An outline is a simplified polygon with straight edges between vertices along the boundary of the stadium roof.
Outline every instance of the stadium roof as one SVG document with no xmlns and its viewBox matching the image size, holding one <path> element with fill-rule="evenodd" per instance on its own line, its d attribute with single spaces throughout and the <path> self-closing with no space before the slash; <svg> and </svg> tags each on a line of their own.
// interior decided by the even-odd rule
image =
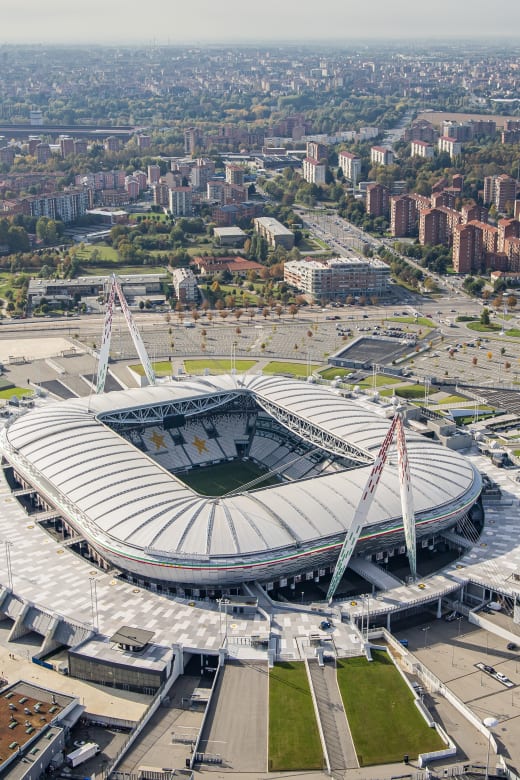
<svg viewBox="0 0 520 780">
<path fill-rule="evenodd" d="M 388 420 L 325 387 L 285 378 L 253 376 L 209 377 L 75 399 L 47 405 L 26 413 L 4 429 L 1 441 L 9 460 L 83 531 L 92 542 L 123 556 L 139 555 L 139 559 L 246 556 L 279 548 L 304 546 L 321 539 L 341 536 L 348 529 L 370 471 L 368 466 L 217 498 L 200 496 L 101 421 L 115 411 L 139 409 L 169 402 L 203 398 L 220 393 L 249 393 L 262 405 L 276 404 L 280 408 L 351 443 L 365 458 L 365 464 L 374 459 L 387 431 Z M 480 477 L 468 460 L 457 454 L 415 434 L 407 434 L 415 512 L 432 518 L 450 508 L 474 502 L 480 491 Z M 367 523 L 371 525 L 402 517 L 397 460 L 392 448 Z"/>
</svg>

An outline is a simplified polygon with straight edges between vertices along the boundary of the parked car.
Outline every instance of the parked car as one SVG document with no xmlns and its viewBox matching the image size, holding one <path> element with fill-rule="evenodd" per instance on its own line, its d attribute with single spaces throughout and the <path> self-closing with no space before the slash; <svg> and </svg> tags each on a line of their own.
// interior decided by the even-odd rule
<svg viewBox="0 0 520 780">
<path fill-rule="evenodd" d="M 518 648 L 517 644 L 516 644 L 513 642 L 509 642 L 507 645 L 507 649 L 512 651 L 516 651 Z"/>
<path fill-rule="evenodd" d="M 494 674 L 496 673 L 496 669 L 495 671 L 494 667 L 484 664 L 483 666 L 483 670 L 490 674 Z"/>
</svg>

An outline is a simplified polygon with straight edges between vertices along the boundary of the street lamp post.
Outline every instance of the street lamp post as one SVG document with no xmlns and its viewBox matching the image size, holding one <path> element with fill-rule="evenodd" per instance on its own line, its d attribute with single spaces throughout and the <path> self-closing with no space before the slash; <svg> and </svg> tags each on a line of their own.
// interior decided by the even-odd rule
<svg viewBox="0 0 520 780">
<path fill-rule="evenodd" d="M 424 649 L 428 648 L 427 647 L 427 637 L 430 626 L 425 626 L 427 627 L 422 628 L 422 630 L 424 633 L 425 638 L 424 643 Z"/>
<path fill-rule="evenodd" d="M 224 607 L 225 623 L 225 630 L 223 639 L 227 642 L 228 624 L 228 617 L 227 608 L 230 602 L 230 600 L 226 598 L 220 598 L 218 604 L 219 602 L 220 625 L 220 629 L 221 637 L 222 639 L 222 607 Z"/>
<path fill-rule="evenodd" d="M 89 577 L 90 588 L 91 604 L 92 620 L 93 628 L 96 632 L 98 629 L 98 613 L 97 590 L 97 580 L 93 577 Z"/>
<path fill-rule="evenodd" d="M 13 545 L 13 543 L 7 540 L 4 540 L 5 551 L 7 572 L 8 580 L 8 587 L 12 592 L 13 586 L 12 570 L 11 557 L 11 548 Z"/>
<path fill-rule="evenodd" d="M 490 756 L 491 734 L 491 729 L 498 725 L 499 720 L 491 715 L 483 720 L 483 725 L 487 728 L 488 732 L 488 743 L 487 752 L 486 765 L 485 780 L 489 780 L 489 760 Z"/>
</svg>

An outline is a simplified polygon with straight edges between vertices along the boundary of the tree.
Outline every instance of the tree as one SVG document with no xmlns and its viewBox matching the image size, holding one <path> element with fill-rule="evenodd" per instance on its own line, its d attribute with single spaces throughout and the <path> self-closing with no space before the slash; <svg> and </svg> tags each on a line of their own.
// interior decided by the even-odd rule
<svg viewBox="0 0 520 780">
<path fill-rule="evenodd" d="M 487 307 L 483 308 L 480 317 L 480 324 L 486 326 L 490 325 L 490 315 L 489 310 Z"/>
</svg>

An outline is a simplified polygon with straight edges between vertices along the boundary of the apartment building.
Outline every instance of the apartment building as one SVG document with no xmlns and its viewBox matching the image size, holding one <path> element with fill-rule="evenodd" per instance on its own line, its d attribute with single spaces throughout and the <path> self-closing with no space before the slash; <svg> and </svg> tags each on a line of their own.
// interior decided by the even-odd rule
<svg viewBox="0 0 520 780">
<path fill-rule="evenodd" d="M 38 163 L 45 163 L 51 158 L 52 154 L 51 149 L 49 144 L 40 142 L 36 146 L 36 158 Z"/>
<path fill-rule="evenodd" d="M 373 146 L 370 151 L 371 153 L 371 164 L 376 165 L 387 166 L 393 164 L 394 160 L 394 156 L 392 150 L 381 146 Z"/>
<path fill-rule="evenodd" d="M 318 185 L 324 184 L 326 180 L 326 163 L 306 156 L 303 161 L 303 177 L 307 182 Z"/>
<path fill-rule="evenodd" d="M 120 139 L 116 136 L 110 136 L 105 139 L 104 143 L 104 147 L 105 151 L 110 152 L 118 152 L 120 149 Z"/>
<path fill-rule="evenodd" d="M 198 289 L 197 280 L 192 270 L 188 268 L 174 268 L 172 271 L 172 281 L 176 296 L 178 301 L 185 303 L 196 302 L 198 299 Z"/>
<path fill-rule="evenodd" d="M 389 209 L 389 191 L 387 187 L 378 183 L 373 183 L 368 185 L 366 192 L 366 210 L 367 214 L 373 217 L 387 216 Z"/>
<path fill-rule="evenodd" d="M 244 166 L 231 163 L 226 163 L 225 168 L 225 177 L 226 183 L 234 185 L 243 186 L 244 182 L 244 178 L 245 172 Z"/>
<path fill-rule="evenodd" d="M 161 174 L 161 170 L 159 165 L 153 164 L 149 164 L 147 167 L 147 184 L 150 186 L 160 183 Z"/>
<path fill-rule="evenodd" d="M 254 231 L 267 240 L 268 245 L 273 247 L 282 246 L 290 251 L 294 245 L 294 233 L 278 221 L 270 217 L 258 217 L 254 219 Z"/>
<path fill-rule="evenodd" d="M 175 187 L 169 189 L 169 210 L 173 216 L 192 216 L 193 211 L 192 190 L 190 187 Z"/>
<path fill-rule="evenodd" d="M 64 158 L 71 155 L 74 155 L 75 151 L 74 146 L 74 141 L 71 137 L 65 136 L 60 136 L 59 141 L 61 156 Z"/>
<path fill-rule="evenodd" d="M 339 153 L 338 159 L 339 165 L 346 179 L 352 182 L 352 185 L 355 187 L 361 176 L 361 158 L 347 151 L 343 151 Z"/>
<path fill-rule="evenodd" d="M 414 199 L 407 195 L 395 196 L 390 198 L 390 231 L 392 236 L 397 237 L 404 237 L 412 235 L 417 219 L 417 211 Z"/>
<path fill-rule="evenodd" d="M 461 154 L 462 148 L 461 142 L 454 138 L 449 136 L 441 136 L 438 140 L 438 149 L 440 153 L 444 152 L 448 153 L 451 159 L 453 159 Z"/>
<path fill-rule="evenodd" d="M 456 273 L 466 274 L 482 270 L 483 254 L 482 231 L 473 223 L 456 225 L 453 234 L 453 266 Z"/>
<path fill-rule="evenodd" d="M 419 212 L 422 209 L 429 209 L 431 204 L 428 197 L 415 194 L 407 194 L 390 197 L 390 231 L 393 236 L 398 237 L 403 237 L 416 235 Z"/>
<path fill-rule="evenodd" d="M 411 145 L 411 156 L 421 157 L 427 159 L 432 159 L 434 156 L 434 148 L 432 144 L 425 141 L 419 140 L 412 140 Z"/>
<path fill-rule="evenodd" d="M 344 300 L 348 297 L 372 296 L 381 297 L 388 292 L 390 273 L 389 266 L 378 260 L 368 260 L 355 257 L 343 257 L 326 260 L 303 260 L 287 262 L 284 267 L 284 281 L 306 295 L 309 300 Z"/>
<path fill-rule="evenodd" d="M 421 245 L 438 245 L 440 244 L 448 246 L 451 244 L 453 230 L 457 224 L 461 223 L 461 216 L 459 212 L 445 207 L 437 207 L 439 208 L 421 209 L 419 215 L 419 241 Z"/>
<path fill-rule="evenodd" d="M 85 215 L 89 204 L 87 191 L 83 190 L 72 190 L 68 192 L 58 192 L 50 195 L 30 197 L 22 201 L 24 212 L 31 216 L 38 218 L 43 216 L 53 219 L 57 219 L 67 223 L 73 222 L 80 217 Z"/>
<path fill-rule="evenodd" d="M 149 149 L 151 146 L 151 136 L 143 134 L 138 134 L 137 139 L 137 145 L 140 150 Z"/>
<path fill-rule="evenodd" d="M 513 204 L 516 198 L 517 186 L 517 181 L 504 173 L 498 176 L 488 176 L 484 178 L 484 188 L 483 199 L 485 204 L 493 204 L 497 210 L 502 213 L 506 210 L 508 206 Z"/>
</svg>

